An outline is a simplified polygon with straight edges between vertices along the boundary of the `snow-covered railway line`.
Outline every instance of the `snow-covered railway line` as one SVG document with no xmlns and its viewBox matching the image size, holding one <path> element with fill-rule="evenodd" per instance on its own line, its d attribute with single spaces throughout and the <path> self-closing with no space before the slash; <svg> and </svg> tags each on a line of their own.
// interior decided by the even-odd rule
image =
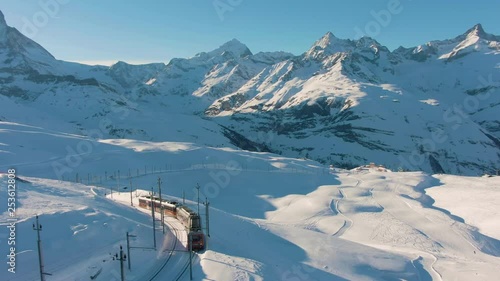
<svg viewBox="0 0 500 281">
<path fill-rule="evenodd" d="M 165 218 L 165 222 L 168 226 L 173 232 L 175 236 L 175 242 L 171 249 L 166 249 L 163 251 L 169 251 L 169 255 L 167 259 L 162 266 L 151 275 L 149 279 L 140 279 L 143 280 L 153 281 L 166 280 L 180 280 L 184 277 L 188 267 L 189 267 L 189 252 L 185 251 L 186 245 L 182 242 L 188 242 L 181 239 L 186 236 L 182 234 L 185 230 L 183 225 L 173 217 L 166 217 Z M 172 220 L 168 221 L 169 218 Z"/>
<path fill-rule="evenodd" d="M 174 227 L 166 220 L 165 221 L 165 222 L 170 230 L 174 232 L 171 233 L 175 236 L 174 237 L 171 247 L 173 248 L 169 250 L 169 253 L 165 260 L 161 263 L 153 270 L 148 274 L 136 280 L 144 280 L 151 281 L 158 280 L 157 278 L 158 276 L 163 270 L 167 265 L 171 259 L 173 255 L 179 240 L 178 230 Z"/>
<path fill-rule="evenodd" d="M 182 279 L 185 275 L 189 267 L 189 258 L 188 258 L 183 266 L 181 271 L 179 273 L 175 279 L 172 280 L 177 281 L 178 281 Z M 195 255 L 193 255 L 191 259 L 191 261 L 193 261 L 195 257 Z"/>
<path fill-rule="evenodd" d="M 165 280 L 182 280 L 189 267 L 189 252 L 187 249 L 187 242 L 186 238 L 184 225 L 178 221 L 175 217 L 165 217 L 165 222 L 172 231 L 175 236 L 175 242 L 170 249 L 164 249 L 161 251 L 169 251 L 168 257 L 163 264 L 150 279 L 139 279 L 142 280 L 154 281 Z M 192 259 L 194 259 L 196 255 L 192 254 Z"/>
<path fill-rule="evenodd" d="M 160 226 L 160 232 L 156 235 L 163 238 L 163 240 L 159 246 L 160 247 L 157 252 L 158 256 L 154 263 L 148 271 L 139 275 L 131 276 L 131 280 L 142 281 L 176 280 L 181 280 L 184 276 L 186 269 L 189 265 L 189 252 L 186 250 L 187 244 L 184 225 L 174 217 L 166 216 L 164 218 L 166 233 L 161 236 L 161 216 L 159 213 L 155 213 L 155 220 L 159 222 Z M 125 196 L 119 193 L 114 195 L 117 202 L 128 205 L 130 201 L 129 193 Z M 138 211 L 149 214 L 151 217 L 151 211 L 140 207 L 137 198 L 134 199 L 134 207 L 130 207 Z"/>
</svg>

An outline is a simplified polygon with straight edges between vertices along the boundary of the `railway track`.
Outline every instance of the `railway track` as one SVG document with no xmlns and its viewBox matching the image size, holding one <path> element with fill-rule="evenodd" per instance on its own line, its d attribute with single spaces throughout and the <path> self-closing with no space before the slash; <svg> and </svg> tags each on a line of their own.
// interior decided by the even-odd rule
<svg viewBox="0 0 500 281">
<path fill-rule="evenodd" d="M 178 236 L 179 238 L 178 231 L 175 227 L 174 227 L 167 221 L 164 222 L 167 224 L 168 224 L 169 228 L 174 231 L 174 235 L 175 237 L 174 242 L 172 248 L 169 253 L 168 257 L 165 260 L 160 266 L 160 267 L 155 270 L 154 272 L 149 278 L 145 279 L 140 279 L 143 280 L 154 281 L 165 267 L 171 259 L 172 257 L 178 242 Z"/>
<path fill-rule="evenodd" d="M 139 279 L 142 280 L 155 281 L 159 281 L 161 277 L 162 272 L 171 260 L 174 254 L 177 250 L 176 249 L 179 242 L 180 233 L 178 228 L 165 220 L 165 222 L 174 233 L 175 239 L 171 250 L 170 248 L 168 256 L 165 260 L 160 266 L 155 269 L 153 274 L 150 274 L 147 278 Z M 182 266 L 182 270 L 178 272 L 172 280 L 181 280 L 184 276 L 189 267 L 189 257 L 184 260 L 186 260 Z M 189 255 L 184 255 L 187 257 Z M 194 260 L 194 254 L 193 257 Z"/>
<path fill-rule="evenodd" d="M 189 257 L 186 262 L 183 266 L 183 267 L 182 271 L 178 274 L 174 280 L 177 281 L 181 280 L 181 279 L 184 275 L 189 267 Z M 192 262 L 195 258 L 195 255 L 193 255 L 191 260 Z"/>
</svg>

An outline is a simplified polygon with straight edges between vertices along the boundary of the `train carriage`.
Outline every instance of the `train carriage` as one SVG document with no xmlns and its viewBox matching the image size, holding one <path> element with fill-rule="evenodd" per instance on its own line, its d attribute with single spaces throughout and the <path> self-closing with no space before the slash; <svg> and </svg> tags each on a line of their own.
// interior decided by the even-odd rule
<svg viewBox="0 0 500 281">
<path fill-rule="evenodd" d="M 189 235 L 191 235 L 192 247 L 193 250 L 203 250 L 205 246 L 204 243 L 204 235 L 201 228 L 201 221 L 199 215 L 195 212 L 190 209 L 186 206 L 180 206 L 177 210 L 177 218 L 185 227 Z M 190 247 L 189 242 L 187 247 Z"/>
<path fill-rule="evenodd" d="M 177 212 L 177 208 L 179 204 L 178 202 L 174 201 L 166 201 L 161 205 L 163 205 L 163 209 L 165 214 L 173 216 L 176 216 Z"/>
<path fill-rule="evenodd" d="M 179 203 L 175 201 L 171 201 L 164 199 L 161 200 L 161 204 L 160 201 L 159 197 L 143 196 L 139 198 L 139 206 L 146 209 L 151 209 L 153 203 L 155 210 L 155 212 L 160 212 L 163 206 L 163 208 L 164 214 L 174 216 L 176 216 L 177 208 L 179 205 Z"/>
<path fill-rule="evenodd" d="M 139 206 L 146 209 L 151 209 L 151 197 L 149 196 L 143 196 L 139 198 Z"/>
<path fill-rule="evenodd" d="M 139 206 L 146 209 L 151 209 L 153 205 L 156 212 L 161 212 L 162 208 L 165 214 L 174 216 L 177 220 L 181 222 L 186 229 L 187 237 L 189 242 L 189 236 L 191 236 L 192 245 L 188 244 L 188 248 L 192 246 L 192 249 L 196 251 L 203 250 L 205 247 L 205 239 L 204 235 L 202 231 L 201 222 L 199 215 L 186 206 L 182 205 L 175 201 L 171 201 L 163 199 L 161 200 L 157 197 L 147 196 L 143 196 L 139 198 Z"/>
<path fill-rule="evenodd" d="M 192 246 L 192 250 L 199 251 L 204 250 L 205 246 L 204 242 L 204 236 L 203 232 L 199 231 L 197 232 L 190 232 L 191 236 Z M 190 246 L 188 242 L 188 244 L 188 249 Z"/>
<path fill-rule="evenodd" d="M 190 231 L 197 231 L 201 230 L 201 226 L 200 219 L 199 215 L 190 209 L 186 206 L 180 206 L 177 210 L 177 219 L 182 222 L 185 227 Z"/>
</svg>

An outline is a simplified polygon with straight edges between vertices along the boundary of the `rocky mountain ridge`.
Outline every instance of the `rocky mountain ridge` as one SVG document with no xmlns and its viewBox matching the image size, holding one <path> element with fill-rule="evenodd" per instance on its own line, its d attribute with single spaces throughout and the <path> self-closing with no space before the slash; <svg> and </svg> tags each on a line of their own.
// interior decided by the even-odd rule
<svg viewBox="0 0 500 281">
<path fill-rule="evenodd" d="M 265 52 L 254 54 L 244 44 L 234 39 L 211 51 L 186 59 L 173 59 L 167 64 L 131 65 L 121 61 L 109 67 L 81 65 L 57 60 L 45 49 L 6 24 L 0 11 L 0 102 L 24 109 L 36 110 L 45 116 L 47 129 L 64 127 L 69 133 L 85 134 L 91 128 L 101 128 L 102 137 L 139 139 L 157 141 L 192 141 L 207 145 L 224 145 L 223 140 L 246 149 L 264 149 L 289 156 L 311 158 L 327 164 L 348 167 L 374 162 L 396 169 L 422 170 L 439 173 L 478 174 L 498 169 L 500 165 L 500 123 L 499 119 L 500 44 L 499 36 L 487 34 L 479 24 L 453 39 L 431 42 L 412 48 L 401 48 L 391 51 L 372 38 L 365 37 L 355 40 L 337 38 L 330 32 L 314 43 L 310 49 L 298 56 L 284 52 Z M 8 110 L 2 110 L 0 120 L 10 122 L 41 122 Z M 181 126 L 174 123 L 179 118 L 189 121 Z M 107 125 L 102 125 L 104 119 L 108 120 Z"/>
</svg>

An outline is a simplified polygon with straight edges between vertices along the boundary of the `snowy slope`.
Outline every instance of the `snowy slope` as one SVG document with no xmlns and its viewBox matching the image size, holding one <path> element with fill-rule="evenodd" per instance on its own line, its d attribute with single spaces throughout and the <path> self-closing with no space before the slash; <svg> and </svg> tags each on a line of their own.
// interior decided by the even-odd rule
<svg viewBox="0 0 500 281">
<path fill-rule="evenodd" d="M 16 244 L 17 253 L 16 258 L 16 274 L 4 271 L 0 275 L 3 280 L 39 280 L 36 232 L 32 229 L 32 225 L 35 221 L 33 216 L 38 215 L 42 226 L 41 235 L 45 266 L 45 272 L 53 274 L 46 280 L 89 280 L 89 276 L 94 275 L 101 270 L 98 280 L 119 280 L 119 263 L 113 261 L 112 256 L 119 251 L 119 245 L 126 246 L 124 242 L 125 232 L 129 231 L 139 236 L 131 241 L 137 246 L 152 247 L 151 237 L 151 229 L 147 215 L 108 200 L 103 197 L 104 193 L 101 188 L 37 178 L 23 177 L 26 182 L 17 181 Z M 143 264 L 142 269 L 136 266 L 135 271 L 129 276 L 139 276 L 148 274 L 163 257 L 164 253 L 160 252 L 142 250 L 136 252 L 133 258 L 139 264 Z M 2 229 L 2 253 L 8 253 L 4 229 Z M 1 176 L 2 192 L 6 195 L 7 176 Z M 2 208 L 2 221 L 5 222 L 8 217 L 6 211 Z"/>
<path fill-rule="evenodd" d="M 499 194 L 498 185 L 494 178 L 482 177 L 483 178 L 471 177 L 466 178 L 447 175 L 439 175 L 435 176 L 442 184 L 427 191 L 427 194 L 436 201 L 434 205 L 450 211 L 450 213 L 463 219 L 465 223 L 475 227 L 482 233 L 496 239 L 500 239 L 500 235 L 497 229 L 497 222 L 495 219 L 498 215 L 500 211 L 496 202 L 491 202 L 488 198 L 494 194 Z"/>
<path fill-rule="evenodd" d="M 361 167 L 352 171 L 328 169 L 312 161 L 286 158 L 271 154 L 246 152 L 232 149 L 209 149 L 186 143 L 157 143 L 129 140 L 101 140 L 102 145 L 113 146 L 116 154 L 113 158 L 107 152 L 110 148 L 92 153 L 100 161 L 86 160 L 76 168 L 80 175 L 101 173 L 112 168 L 122 170 L 119 182 L 115 179 L 96 180 L 96 186 L 27 176 L 23 173 L 37 173 L 27 165 L 14 165 L 20 178 L 30 182 L 18 182 L 17 236 L 19 272 L 14 276 L 4 271 L 0 273 L 2 280 L 37 280 L 35 232 L 31 228 L 34 214 L 39 214 L 43 226 L 42 236 L 46 270 L 54 275 L 49 280 L 86 280 L 101 267 L 103 271 L 97 280 L 118 280 L 118 262 L 110 260 L 110 253 L 117 252 L 119 244 L 124 245 L 126 230 L 136 234 L 135 245 L 151 246 L 150 218 L 147 213 L 130 206 L 130 182 L 133 189 L 132 196 L 147 194 L 150 187 L 156 186 L 157 177 L 162 178 L 164 196 L 181 201 L 184 193 L 190 207 L 196 209 L 196 184 L 200 183 L 201 199 L 208 197 L 211 203 L 209 249 L 195 257 L 194 280 L 471 280 L 495 280 L 500 266 L 500 241 L 487 234 L 498 232 L 499 192 L 493 186 L 499 186 L 498 177 L 476 178 L 432 176 L 422 173 L 399 173 L 380 168 Z M 128 280 L 143 280 L 170 252 L 133 250 L 132 272 L 126 271 Z M 442 181 L 449 185 L 462 184 L 459 193 L 468 198 L 477 198 L 460 207 L 460 211 L 439 202 L 443 196 L 433 194 L 443 189 Z M 140 169 L 146 158 L 148 165 L 157 159 L 174 161 L 174 166 L 159 167 L 153 172 L 134 174 L 129 179 L 125 169 Z M 160 276 L 169 279 L 184 267 L 186 254 L 178 251 Z M 175 238 L 168 231 L 165 240 L 158 228 L 158 249 L 171 249 Z M 1 193 L 5 194 L 7 176 L 0 177 Z M 471 208 L 480 208 L 472 220 L 468 216 Z M 7 252 L 6 243 L 1 242 L 0 252 Z M 170 220 L 175 233 L 181 228 Z M 2 209 L 2 221 L 7 220 L 7 213 Z M 182 160 L 192 165 L 180 166 Z M 474 196 L 480 188 L 482 197 Z M 436 198 L 436 207 L 429 194 Z M 179 241 L 180 251 L 185 242 Z M 118 188 L 126 192 L 116 193 Z"/>
</svg>

